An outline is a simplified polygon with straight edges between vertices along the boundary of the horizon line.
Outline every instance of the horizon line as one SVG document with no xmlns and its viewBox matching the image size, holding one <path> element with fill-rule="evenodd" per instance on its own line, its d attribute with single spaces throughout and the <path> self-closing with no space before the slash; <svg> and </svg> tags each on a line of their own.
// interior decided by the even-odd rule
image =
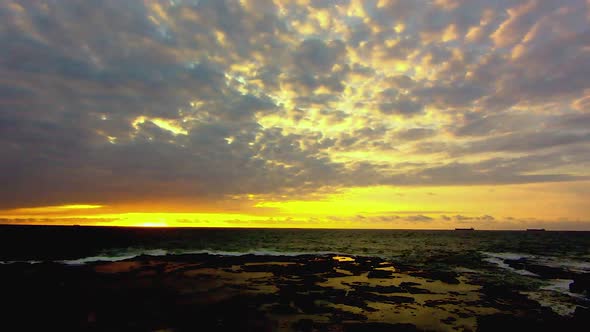
<svg viewBox="0 0 590 332">
<path fill-rule="evenodd" d="M 229 230 L 234 229 L 258 229 L 281 230 L 373 230 L 396 231 L 470 231 L 496 231 L 533 232 L 537 231 L 550 232 L 590 232 L 590 230 L 562 229 L 532 228 L 506 229 L 483 229 L 447 228 L 419 229 L 405 228 L 350 228 L 328 227 L 271 227 L 249 226 L 145 226 L 139 225 L 135 226 L 129 225 L 90 225 L 78 224 L 66 225 L 44 224 L 22 224 L 0 223 L 0 227 L 5 226 L 45 227 L 80 228 L 117 228 L 140 229 L 225 229 Z"/>
</svg>

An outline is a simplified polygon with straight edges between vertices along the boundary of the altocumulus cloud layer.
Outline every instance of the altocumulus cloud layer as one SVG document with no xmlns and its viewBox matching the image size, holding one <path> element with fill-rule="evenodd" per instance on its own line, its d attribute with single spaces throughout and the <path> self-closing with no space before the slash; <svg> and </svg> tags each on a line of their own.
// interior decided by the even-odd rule
<svg viewBox="0 0 590 332">
<path fill-rule="evenodd" d="M 590 2 L 583 0 L 490 1 L 486 0 L 315 0 L 281 1 L 277 0 L 59 1 L 1 1 L 0 7 L 0 208 L 88 202 L 104 203 L 164 199 L 212 200 L 251 195 L 305 195 L 348 186 L 391 185 L 452 185 L 507 184 L 581 180 L 590 176 Z"/>
</svg>

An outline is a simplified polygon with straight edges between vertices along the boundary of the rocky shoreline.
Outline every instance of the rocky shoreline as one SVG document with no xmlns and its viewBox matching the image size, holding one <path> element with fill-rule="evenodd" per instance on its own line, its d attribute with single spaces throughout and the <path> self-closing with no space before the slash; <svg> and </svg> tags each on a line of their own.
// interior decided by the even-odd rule
<svg viewBox="0 0 590 332">
<path fill-rule="evenodd" d="M 495 269 L 491 264 L 483 262 L 478 271 L 434 264 L 430 267 L 404 265 L 374 257 L 326 255 L 275 256 L 221 256 L 205 254 L 189 255 L 143 256 L 117 262 L 98 262 L 74 266 L 50 262 L 37 264 L 17 263 L 0 265 L 3 298 L 8 307 L 6 317 L 26 330 L 147 331 L 464 331 L 496 331 L 501 328 L 543 330 L 585 330 L 590 319 L 588 308 L 588 274 L 573 273 L 567 276 L 575 281 L 569 287 L 580 295 L 570 315 L 561 315 L 526 293 L 543 287 L 539 285 L 520 285 L 506 277 L 487 277 L 486 271 Z M 573 272 L 533 265 L 535 273 L 549 278 Z M 516 269 L 532 266 L 526 262 L 506 259 L 504 263 Z"/>
</svg>

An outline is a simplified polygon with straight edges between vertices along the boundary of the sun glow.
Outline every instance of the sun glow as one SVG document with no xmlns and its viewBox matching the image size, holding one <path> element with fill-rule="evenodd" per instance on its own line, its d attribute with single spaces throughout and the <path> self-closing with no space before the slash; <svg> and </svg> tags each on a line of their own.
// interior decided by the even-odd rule
<svg viewBox="0 0 590 332">
<path fill-rule="evenodd" d="M 139 227 L 169 227 L 168 223 L 164 221 L 159 221 L 157 222 L 146 222 L 136 225 Z"/>
</svg>

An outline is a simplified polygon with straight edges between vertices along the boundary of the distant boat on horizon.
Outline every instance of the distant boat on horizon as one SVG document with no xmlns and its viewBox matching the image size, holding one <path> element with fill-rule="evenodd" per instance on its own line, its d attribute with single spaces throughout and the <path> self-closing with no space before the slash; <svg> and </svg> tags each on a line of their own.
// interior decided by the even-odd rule
<svg viewBox="0 0 590 332">
<path fill-rule="evenodd" d="M 547 231 L 543 228 L 528 228 L 530 229 L 526 229 L 526 231 L 533 232 L 538 232 Z"/>
<path fill-rule="evenodd" d="M 474 231 L 474 228 L 472 227 L 470 228 L 455 228 L 456 231 Z"/>
</svg>

